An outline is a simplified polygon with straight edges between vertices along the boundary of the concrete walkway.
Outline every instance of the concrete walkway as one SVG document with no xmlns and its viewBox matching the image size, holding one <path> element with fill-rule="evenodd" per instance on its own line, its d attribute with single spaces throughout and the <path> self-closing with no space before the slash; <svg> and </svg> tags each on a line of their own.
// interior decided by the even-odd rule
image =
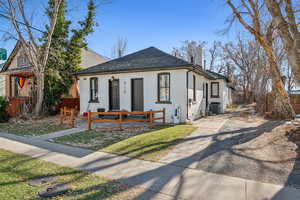
<svg viewBox="0 0 300 200">
<path fill-rule="evenodd" d="M 189 163 L 193 163 L 193 161 L 190 161 L 186 163 L 181 162 L 181 160 L 184 160 L 189 157 L 194 158 L 193 154 L 194 155 L 200 152 L 204 149 L 211 144 L 212 137 L 203 137 L 204 135 L 206 136 L 213 135 L 219 132 L 220 128 L 228 121 L 228 117 L 225 115 L 218 115 L 216 116 L 212 116 L 204 118 L 202 118 L 194 122 L 193 125 L 199 128 L 190 135 L 185 138 L 185 141 L 176 146 L 170 153 L 164 157 L 160 159 L 160 162 L 167 163 L 177 162 L 179 163 L 180 161 L 180 166 L 189 167 Z"/>
<path fill-rule="evenodd" d="M 54 138 L 61 137 L 63 136 L 72 134 L 84 131 L 87 129 L 83 127 L 78 127 L 80 128 L 73 128 L 60 131 L 56 132 L 43 135 L 35 136 L 31 137 L 33 138 L 41 140 L 46 140 Z"/>
<path fill-rule="evenodd" d="M 185 158 L 169 161 L 167 164 L 151 162 L 99 152 L 94 152 L 87 150 L 52 143 L 33 138 L 29 138 L 0 133 L 0 148 L 37 158 L 63 166 L 79 169 L 90 172 L 94 174 L 127 183 L 132 186 L 138 186 L 148 189 L 148 192 L 143 193 L 136 199 L 195 199 L 216 200 L 220 199 L 255 200 L 281 200 L 285 199 L 292 200 L 300 200 L 300 191 L 296 189 L 277 185 L 263 183 L 232 177 L 224 176 L 197 170 L 180 167 L 180 162 L 185 162 Z M 188 157 L 189 160 L 193 155 Z"/>
</svg>

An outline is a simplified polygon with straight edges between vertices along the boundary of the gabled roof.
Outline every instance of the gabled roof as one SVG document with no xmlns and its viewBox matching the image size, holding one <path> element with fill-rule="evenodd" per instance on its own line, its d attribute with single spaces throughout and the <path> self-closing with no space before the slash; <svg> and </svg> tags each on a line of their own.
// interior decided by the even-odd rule
<svg viewBox="0 0 300 200">
<path fill-rule="evenodd" d="M 150 47 L 145 49 L 144 49 L 128 55 L 97 65 L 83 70 L 82 70 L 76 74 L 80 75 L 97 73 L 118 72 L 130 71 L 141 70 L 166 69 L 180 67 L 189 67 L 194 66 L 188 62 L 166 53 L 154 47 Z"/>
<path fill-rule="evenodd" d="M 105 57 L 96 52 L 89 48 L 83 48 L 82 51 L 82 60 L 81 67 L 83 67 L 84 68 L 93 66 L 96 63 L 102 63 L 108 60 L 109 59 Z M 18 53 L 21 47 L 21 43 L 22 42 L 18 41 L 15 46 L 13 50 L 6 61 L 2 67 L 0 64 L 0 72 L 6 72 L 10 71 L 8 68 L 15 57 Z M 18 70 L 22 68 L 17 67 L 19 68 L 13 70 Z"/>
<path fill-rule="evenodd" d="M 14 58 L 17 54 L 19 49 L 21 46 L 21 42 L 19 41 L 18 40 L 13 50 L 9 56 L 7 60 L 2 67 L 0 72 L 5 72 L 8 68 L 10 64 Z"/>
</svg>

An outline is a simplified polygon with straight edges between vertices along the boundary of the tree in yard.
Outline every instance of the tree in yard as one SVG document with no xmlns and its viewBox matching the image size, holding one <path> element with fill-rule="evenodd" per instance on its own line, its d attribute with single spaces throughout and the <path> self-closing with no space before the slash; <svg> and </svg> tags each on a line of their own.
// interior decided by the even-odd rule
<svg viewBox="0 0 300 200">
<path fill-rule="evenodd" d="M 125 55 L 127 49 L 128 41 L 126 38 L 120 38 L 122 37 L 118 38 L 117 42 L 113 49 L 112 50 L 112 57 L 115 58 L 119 58 Z"/>
<path fill-rule="evenodd" d="M 51 52 L 49 61 L 47 64 L 47 68 L 45 94 L 45 100 L 44 104 L 47 112 L 55 111 L 56 106 L 55 106 L 57 102 L 63 94 L 68 94 L 70 87 L 74 82 L 74 78 L 72 73 L 79 71 L 81 68 L 81 59 L 82 49 L 87 47 L 86 37 L 93 32 L 95 13 L 96 8 L 93 0 L 90 0 L 88 4 L 88 12 L 86 17 L 83 21 L 79 21 L 80 29 L 73 29 L 69 31 L 69 27 L 72 22 L 66 19 L 66 3 L 64 0 L 59 10 L 59 15 L 57 24 L 55 28 L 54 33 L 53 42 L 51 46 L 50 51 Z M 49 0 L 49 8 L 53 5 L 53 0 Z M 46 14 L 51 15 L 52 13 L 48 11 Z M 70 36 L 70 32 L 73 34 Z"/>
<path fill-rule="evenodd" d="M 299 27 L 300 21 L 299 14 L 300 10 L 300 6 L 299 1 L 293 0 L 265 0 L 266 5 L 271 16 L 273 21 L 284 44 L 284 47 L 286 51 L 287 57 L 293 73 L 298 83 L 300 83 L 300 31 Z"/>
<path fill-rule="evenodd" d="M 189 62 L 194 62 L 192 63 L 202 66 L 203 68 L 205 63 L 204 59 L 203 50 L 205 43 L 206 42 L 197 42 L 193 40 L 189 41 L 190 40 L 185 40 L 180 48 L 173 48 L 173 50 L 172 55 L 185 60 Z"/>
<path fill-rule="evenodd" d="M 9 33 L 12 37 L 20 41 L 25 54 L 28 58 L 29 62 L 33 68 L 33 70 L 36 80 L 37 85 L 36 92 L 36 99 L 35 112 L 38 116 L 42 111 L 42 107 L 44 99 L 44 82 L 46 66 L 47 64 L 54 31 L 57 21 L 58 15 L 58 11 L 61 4 L 62 0 L 53 0 L 53 4 L 51 8 L 50 7 L 52 15 L 48 15 L 49 24 L 47 30 L 45 30 L 45 40 L 44 45 L 40 45 L 39 39 L 34 32 L 36 30 L 31 26 L 31 22 L 28 16 L 28 14 L 25 8 L 25 0 L 0 0 L 0 17 L 8 21 L 12 26 L 14 30 L 15 34 Z"/>
<path fill-rule="evenodd" d="M 267 55 L 270 73 L 272 80 L 272 86 L 273 84 L 275 102 L 273 114 L 277 117 L 286 118 L 295 118 L 295 113 L 291 105 L 289 97 L 286 91 L 285 92 L 284 84 L 282 80 L 275 52 L 273 47 L 274 33 L 274 21 L 268 19 L 268 17 L 264 15 L 264 2 L 261 0 L 239 0 L 240 4 L 238 5 L 231 0 L 227 0 L 227 3 L 232 10 L 234 15 L 239 21 L 243 26 L 243 27 L 251 33 L 262 47 Z"/>
<path fill-rule="evenodd" d="M 208 53 L 209 53 L 210 60 L 208 68 L 209 70 L 213 71 L 215 67 L 216 63 L 218 57 L 220 57 L 220 52 L 221 42 L 215 41 L 214 40 L 212 47 L 208 49 Z"/>
</svg>

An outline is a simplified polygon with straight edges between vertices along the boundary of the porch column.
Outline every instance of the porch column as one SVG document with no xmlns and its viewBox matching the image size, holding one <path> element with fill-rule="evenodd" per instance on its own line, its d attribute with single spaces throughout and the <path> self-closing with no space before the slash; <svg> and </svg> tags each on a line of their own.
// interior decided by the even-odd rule
<svg viewBox="0 0 300 200">
<path fill-rule="evenodd" d="M 8 88 L 9 86 L 8 96 L 11 97 L 12 97 L 12 79 L 10 74 L 9 76 L 9 80 L 8 85 L 9 83 Z"/>
</svg>

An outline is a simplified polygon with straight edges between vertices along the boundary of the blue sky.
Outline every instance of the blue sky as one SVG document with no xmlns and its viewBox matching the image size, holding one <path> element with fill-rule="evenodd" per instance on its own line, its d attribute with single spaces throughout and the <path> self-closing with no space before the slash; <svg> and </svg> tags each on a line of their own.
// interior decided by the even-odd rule
<svg viewBox="0 0 300 200">
<path fill-rule="evenodd" d="M 119 37 L 126 37 L 128 41 L 128 49 L 127 54 L 151 46 L 157 47 L 167 52 L 171 51 L 172 47 L 180 45 L 182 41 L 187 40 L 205 41 L 211 43 L 215 40 L 225 41 L 232 40 L 235 34 L 235 30 L 239 29 L 239 25 L 233 25 L 233 31 L 227 35 L 219 36 L 216 32 L 226 27 L 225 20 L 229 15 L 230 11 L 226 4 L 221 0 L 127 0 L 111 0 L 107 3 L 97 0 L 101 3 L 97 10 L 97 15 L 96 19 L 100 26 L 95 28 L 95 32 L 88 37 L 89 47 L 105 56 L 110 57 L 112 49 Z M 78 20 L 83 18 L 86 12 L 86 6 L 87 0 L 69 0 L 69 17 L 74 20 Z M 35 12 L 35 16 L 40 16 L 42 11 L 40 8 L 44 7 L 46 0 L 30 0 L 26 2 L 32 2 L 29 8 Z M 13 47 L 14 41 L 0 41 L 0 47 L 6 48 L 10 51 Z M 43 17 L 37 17 L 34 22 L 35 26 L 42 27 L 46 19 Z"/>
</svg>

